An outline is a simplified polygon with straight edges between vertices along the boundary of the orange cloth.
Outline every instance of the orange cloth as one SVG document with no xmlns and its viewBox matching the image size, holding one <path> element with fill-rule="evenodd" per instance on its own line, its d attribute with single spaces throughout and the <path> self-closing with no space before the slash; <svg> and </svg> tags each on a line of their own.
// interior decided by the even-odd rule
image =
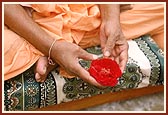
<svg viewBox="0 0 168 115">
<path fill-rule="evenodd" d="M 37 50 L 29 43 L 22 38 L 18 35 L 6 27 L 4 29 L 4 77 L 5 75 L 4 80 L 6 80 L 16 76 L 17 75 L 23 72 L 27 69 L 31 67 L 39 58 L 39 57 L 43 55 Z"/>
<path fill-rule="evenodd" d="M 127 39 L 133 39 L 145 34 L 151 34 L 149 35 L 153 36 L 157 34 L 161 34 L 163 32 L 164 24 L 164 5 L 162 4 L 135 4 L 134 6 L 133 4 L 133 9 L 129 10 L 125 12 L 121 13 L 121 24 L 124 34 Z"/>
<path fill-rule="evenodd" d="M 33 4 L 29 6 L 35 10 L 32 14 L 33 19 L 37 23 L 47 32 L 52 36 L 56 38 L 63 38 L 69 42 L 73 42 L 79 45 L 84 48 L 100 44 L 99 35 L 99 27 L 101 23 L 100 12 L 98 6 L 93 4 L 62 4 L 64 5 L 58 4 L 59 5 L 51 4 Z M 164 5 L 160 4 L 135 4 L 132 9 L 121 13 L 121 24 L 123 32 L 127 39 L 132 39 L 140 36 L 146 34 L 150 34 L 156 37 L 163 34 L 164 20 L 163 22 L 164 16 Z M 6 28 L 4 31 L 5 42 L 4 57 L 4 72 L 5 76 L 4 80 L 11 78 L 23 72 L 34 64 L 39 58 L 42 54 L 38 51 L 31 45 L 22 38 L 13 32 Z"/>
<path fill-rule="evenodd" d="M 97 5 L 74 4 L 66 5 L 67 4 L 62 5 L 48 4 L 42 5 L 34 4 L 30 6 L 36 11 L 31 15 L 33 15 L 33 19 L 45 30 L 50 34 L 54 35 L 53 34 L 65 39 L 70 42 L 74 42 L 77 44 L 81 41 L 85 33 L 94 30 L 100 26 L 101 22 L 100 17 L 100 13 L 99 9 Z M 88 35 L 92 35 L 92 31 L 91 33 Z"/>
</svg>

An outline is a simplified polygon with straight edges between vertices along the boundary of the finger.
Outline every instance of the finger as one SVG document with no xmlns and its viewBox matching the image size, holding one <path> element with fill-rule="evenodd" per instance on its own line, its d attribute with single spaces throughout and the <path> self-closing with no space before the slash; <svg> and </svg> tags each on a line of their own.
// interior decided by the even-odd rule
<svg viewBox="0 0 168 115">
<path fill-rule="evenodd" d="M 35 75 L 36 81 L 40 82 L 44 82 L 47 76 L 51 70 L 52 70 L 57 66 L 58 66 L 57 62 L 55 65 L 50 65 L 49 66 L 47 57 L 40 57 L 36 64 L 35 69 L 36 77 Z"/>
<path fill-rule="evenodd" d="M 98 59 L 98 56 L 93 54 L 89 53 L 86 51 L 82 49 L 81 49 L 79 53 L 79 58 L 81 58 L 87 60 L 93 60 Z"/>
<path fill-rule="evenodd" d="M 35 72 L 36 72 L 42 75 L 46 73 L 48 65 L 48 62 L 46 57 L 40 57 L 36 64 L 35 68 Z"/>
<path fill-rule="evenodd" d="M 111 55 L 112 51 L 112 50 L 114 47 L 115 45 L 115 41 L 117 41 L 112 38 L 108 38 L 107 42 L 105 46 L 104 52 L 103 53 L 105 57 L 109 57 Z"/>
<path fill-rule="evenodd" d="M 88 71 L 87 71 L 78 64 L 77 65 L 75 69 L 75 72 L 80 78 L 89 83 L 98 87 L 104 87 L 98 83 L 92 76 L 91 77 Z"/>
<path fill-rule="evenodd" d="M 126 67 L 126 64 L 127 60 L 122 60 L 120 63 L 120 69 L 122 73 L 123 73 Z"/>
<path fill-rule="evenodd" d="M 124 52 L 121 52 L 120 57 L 120 63 L 119 63 L 121 71 L 123 72 L 125 69 L 128 59 L 128 53 L 126 51 L 122 51 Z"/>
<path fill-rule="evenodd" d="M 35 78 L 37 82 L 41 82 L 41 77 L 38 72 L 37 74 L 36 72 L 35 77 Z"/>
<path fill-rule="evenodd" d="M 35 76 L 36 81 L 39 82 L 44 82 L 46 79 L 47 74 L 45 77 L 45 75 L 41 75 L 38 73 L 36 73 Z"/>
<path fill-rule="evenodd" d="M 107 41 L 105 34 L 106 33 L 101 31 L 100 34 L 100 41 L 101 49 L 103 50 L 105 47 L 105 45 Z"/>
<path fill-rule="evenodd" d="M 120 63 L 119 58 L 119 56 L 115 57 L 114 59 L 117 63 L 118 65 Z"/>
</svg>

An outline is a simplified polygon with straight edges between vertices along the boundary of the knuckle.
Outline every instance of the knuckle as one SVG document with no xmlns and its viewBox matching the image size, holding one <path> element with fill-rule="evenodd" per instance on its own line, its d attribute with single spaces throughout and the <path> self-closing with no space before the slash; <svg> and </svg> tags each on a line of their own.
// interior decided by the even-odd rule
<svg viewBox="0 0 168 115">
<path fill-rule="evenodd" d="M 69 65 L 68 70 L 71 72 L 75 72 L 76 70 L 76 69 L 73 65 Z"/>
<path fill-rule="evenodd" d="M 75 54 L 79 54 L 78 55 L 82 53 L 82 49 L 78 46 L 76 47 L 75 48 Z"/>
</svg>

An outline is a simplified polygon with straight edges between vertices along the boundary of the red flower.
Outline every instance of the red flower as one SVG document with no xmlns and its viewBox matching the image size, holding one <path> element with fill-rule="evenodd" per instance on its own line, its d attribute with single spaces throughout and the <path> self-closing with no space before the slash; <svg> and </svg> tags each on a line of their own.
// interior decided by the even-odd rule
<svg viewBox="0 0 168 115">
<path fill-rule="evenodd" d="M 89 70 L 88 70 L 91 76 L 95 78 L 97 82 L 104 86 L 115 86 L 118 82 L 118 78 L 121 77 L 122 74 L 118 64 L 117 64 L 115 60 L 113 60 L 106 58 L 100 58 L 102 59 L 93 60 L 91 63 Z"/>
</svg>

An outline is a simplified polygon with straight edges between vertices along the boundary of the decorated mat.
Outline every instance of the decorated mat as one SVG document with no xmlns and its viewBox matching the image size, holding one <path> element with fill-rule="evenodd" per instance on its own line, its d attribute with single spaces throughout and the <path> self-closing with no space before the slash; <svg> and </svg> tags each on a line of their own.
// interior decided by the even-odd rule
<svg viewBox="0 0 168 115">
<path fill-rule="evenodd" d="M 129 45 L 129 57 L 126 69 L 122 75 L 119 79 L 118 84 L 114 87 L 108 87 L 104 89 L 100 89 L 83 81 L 82 79 L 76 77 L 76 78 L 69 79 L 59 75 L 57 68 L 50 73 L 44 83 L 39 83 L 35 81 L 33 70 L 33 67 L 29 69 L 23 73 L 11 79 L 4 82 L 4 111 L 27 111 L 47 106 L 83 98 L 90 97 L 94 95 L 103 94 L 109 92 L 114 92 L 126 89 L 145 87 L 152 85 L 157 85 L 164 84 L 164 55 L 162 51 L 148 35 L 136 39 L 128 41 Z M 101 58 L 102 53 L 100 47 L 98 46 L 96 47 L 87 48 L 86 51 L 100 56 Z M 80 60 L 79 63 L 85 68 L 89 68 L 91 62 L 83 60 Z"/>
</svg>

